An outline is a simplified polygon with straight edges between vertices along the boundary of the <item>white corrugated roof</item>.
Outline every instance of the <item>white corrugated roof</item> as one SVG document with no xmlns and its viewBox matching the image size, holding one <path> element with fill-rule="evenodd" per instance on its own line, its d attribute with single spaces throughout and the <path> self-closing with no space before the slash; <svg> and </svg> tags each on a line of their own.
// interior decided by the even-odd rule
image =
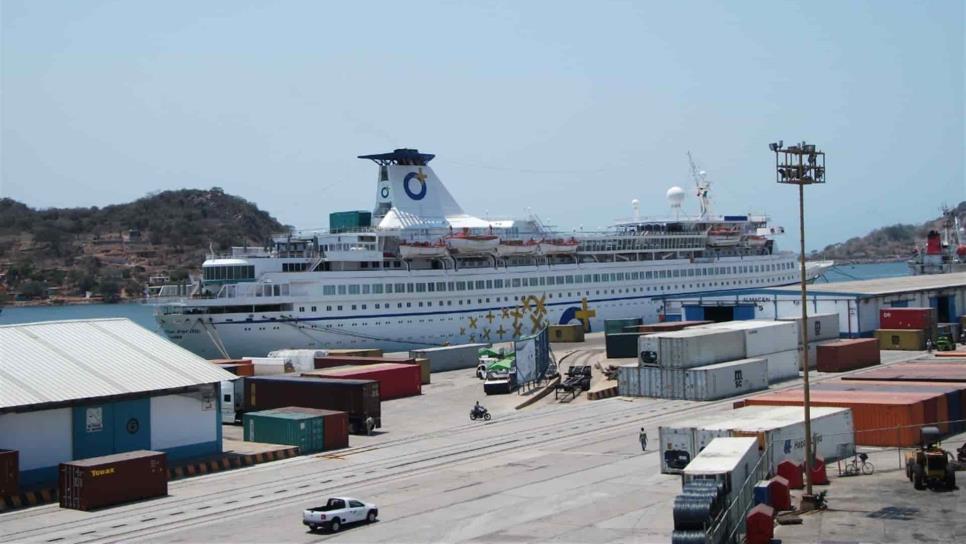
<svg viewBox="0 0 966 544">
<path fill-rule="evenodd" d="M 827 283 L 813 283 L 806 288 L 810 294 L 882 295 L 966 286 L 966 273 L 948 273 L 927 275 L 894 277 L 865 280 Z M 786 292 L 798 292 L 801 288 L 796 285 L 768 289 L 773 291 Z"/>
<path fill-rule="evenodd" d="M 0 409 L 35 404 L 60 402 L 201 385 L 234 379 L 234 375 L 221 369 L 189 351 L 126 319 L 98 319 L 92 320 L 59 321 L 0 326 Z"/>
</svg>

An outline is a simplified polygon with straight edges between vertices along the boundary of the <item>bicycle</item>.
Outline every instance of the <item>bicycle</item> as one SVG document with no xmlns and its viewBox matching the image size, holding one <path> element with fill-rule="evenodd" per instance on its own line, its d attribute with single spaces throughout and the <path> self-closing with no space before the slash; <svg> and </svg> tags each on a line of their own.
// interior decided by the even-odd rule
<svg viewBox="0 0 966 544">
<path fill-rule="evenodd" d="M 847 462 L 845 466 L 845 475 L 850 476 L 862 474 L 869 475 L 873 474 L 875 469 L 874 465 L 868 459 L 868 455 L 864 453 L 860 453 L 855 456 L 851 462 Z"/>
</svg>

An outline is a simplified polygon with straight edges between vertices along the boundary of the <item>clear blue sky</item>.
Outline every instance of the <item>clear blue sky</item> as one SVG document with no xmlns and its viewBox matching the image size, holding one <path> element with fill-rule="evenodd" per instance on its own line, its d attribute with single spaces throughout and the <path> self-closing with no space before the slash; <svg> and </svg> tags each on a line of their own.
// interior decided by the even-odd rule
<svg viewBox="0 0 966 544">
<path fill-rule="evenodd" d="M 372 208 L 376 173 L 371 164 L 353 157 L 407 146 L 438 154 L 432 166 L 470 213 L 517 216 L 528 206 L 560 226 L 597 226 L 631 214 L 629 201 L 640 198 L 644 215 L 665 213 L 664 191 L 674 183 L 691 189 L 686 153 L 690 149 L 712 178 L 718 212 L 766 211 L 789 231 L 781 245 L 797 248 L 797 205 L 794 188 L 775 184 L 769 141 L 813 141 L 828 152 L 829 184 L 807 189 L 809 249 L 846 239 L 887 223 L 920 221 L 938 214 L 938 205 L 966 199 L 964 124 L 964 5 L 963 1 L 651 2 L 297 2 L 191 1 L 141 2 L 2 0 L 2 117 L 1 194 L 38 207 L 86 206 L 125 202 L 161 189 L 221 187 L 257 203 L 282 221 L 302 227 L 326 226 L 329 211 Z"/>
</svg>

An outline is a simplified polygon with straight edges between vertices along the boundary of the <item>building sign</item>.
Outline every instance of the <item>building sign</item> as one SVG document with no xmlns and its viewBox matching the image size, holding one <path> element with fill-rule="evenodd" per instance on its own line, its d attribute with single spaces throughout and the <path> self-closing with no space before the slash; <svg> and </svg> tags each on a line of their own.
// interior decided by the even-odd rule
<svg viewBox="0 0 966 544">
<path fill-rule="evenodd" d="M 86 432 L 90 433 L 95 432 L 99 432 L 103 430 L 103 408 L 101 407 L 86 408 Z"/>
</svg>

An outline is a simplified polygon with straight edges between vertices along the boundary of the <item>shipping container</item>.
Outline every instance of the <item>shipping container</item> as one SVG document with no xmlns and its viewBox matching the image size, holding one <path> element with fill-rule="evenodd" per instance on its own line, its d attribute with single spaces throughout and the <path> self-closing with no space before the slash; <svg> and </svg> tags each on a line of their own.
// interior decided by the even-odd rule
<svg viewBox="0 0 966 544">
<path fill-rule="evenodd" d="M 720 330 L 740 330 L 745 336 L 745 357 L 757 357 L 775 353 L 796 350 L 800 343 L 800 337 L 797 336 L 798 332 L 797 324 L 785 321 L 753 320 L 741 320 L 715 323 L 701 326 L 695 329 Z"/>
<path fill-rule="evenodd" d="M 645 333 L 627 332 L 619 332 L 605 335 L 606 358 L 610 359 L 625 358 L 637 358 L 638 354 L 637 350 L 638 344 L 638 339 Z"/>
<path fill-rule="evenodd" d="M 301 454 L 305 454 L 324 451 L 324 419 L 321 415 L 302 412 L 290 412 L 281 408 L 272 410 L 244 413 L 242 422 L 245 441 L 297 446 Z"/>
<path fill-rule="evenodd" d="M 640 325 L 634 325 L 625 327 L 624 332 L 640 332 L 644 333 L 673 332 L 685 329 L 713 323 L 712 321 L 696 320 L 690 321 L 682 321 L 664 322 Z"/>
<path fill-rule="evenodd" d="M 878 340 L 870 338 L 861 339 L 846 339 L 823 343 L 817 347 L 817 370 L 821 372 L 843 372 L 880 364 L 880 353 Z"/>
<path fill-rule="evenodd" d="M 15 450 L 0 449 L 0 498 L 19 494 L 19 452 Z"/>
<path fill-rule="evenodd" d="M 618 393 L 623 396 L 641 396 L 657 398 L 689 400 L 713 400 L 755 391 L 767 388 L 767 363 L 763 358 L 733 361 L 689 369 L 669 368 L 652 366 L 625 365 L 618 368 Z"/>
<path fill-rule="evenodd" d="M 932 393 L 900 393 L 885 391 L 842 391 L 814 389 L 810 393 L 810 402 L 812 406 L 834 406 L 851 408 L 853 413 L 853 421 L 856 434 L 856 444 L 874 446 L 909 446 L 917 444 L 919 439 L 919 427 L 932 422 L 927 416 L 927 401 L 937 396 Z M 746 406 L 769 405 L 802 406 L 803 389 L 795 388 L 770 392 L 745 399 L 739 403 Z"/>
<path fill-rule="evenodd" d="M 345 412 L 332 410 L 318 409 L 291 406 L 278 409 L 286 412 L 308 413 L 321 416 L 324 421 L 323 427 L 324 435 L 324 450 L 331 450 L 345 448 L 349 446 L 349 423 L 348 416 Z"/>
<path fill-rule="evenodd" d="M 807 319 L 809 324 L 808 331 L 808 340 L 810 344 L 817 341 L 836 339 L 840 337 L 840 319 L 838 313 L 827 313 L 823 314 L 808 314 Z M 801 331 L 800 327 L 802 321 L 800 312 L 798 316 L 779 317 L 778 321 L 788 321 L 796 323 L 796 335 L 798 339 L 799 347 L 801 344 Z"/>
<path fill-rule="evenodd" d="M 768 376 L 768 383 L 774 383 L 795 379 L 800 376 L 799 372 L 801 355 L 797 349 L 769 354 L 764 356 L 767 362 Z"/>
<path fill-rule="evenodd" d="M 933 330 L 937 323 L 937 310 L 934 308 L 922 307 L 917 308 L 909 307 L 904 308 L 881 308 L 879 314 L 879 329 L 916 330 Z"/>
<path fill-rule="evenodd" d="M 279 358 L 283 359 L 290 364 L 293 372 L 304 372 L 314 370 L 314 359 L 317 357 L 323 357 L 329 354 L 327 350 L 305 349 L 284 349 L 273 351 L 268 353 L 268 358 Z M 257 363 L 256 358 L 252 358 L 256 365 Z"/>
<path fill-rule="evenodd" d="M 549 341 L 555 343 L 567 343 L 584 342 L 585 338 L 585 332 L 583 324 L 574 324 L 570 325 L 551 325 L 548 327 Z"/>
<path fill-rule="evenodd" d="M 363 379 L 329 379 L 294 376 L 265 376 L 263 377 L 243 378 L 243 396 L 241 400 L 242 412 L 297 406 L 330 410 L 342 411 L 348 414 L 351 431 L 357 434 L 364 434 L 373 428 L 381 428 L 381 405 L 378 381 Z"/>
<path fill-rule="evenodd" d="M 925 349 L 925 343 L 927 336 L 923 330 L 907 329 L 876 329 L 875 334 L 879 348 L 883 350 L 897 350 L 920 351 Z"/>
<path fill-rule="evenodd" d="M 223 364 L 218 364 L 218 367 L 237 376 L 254 376 L 254 365 L 250 364 L 231 364 L 225 363 Z"/>
<path fill-rule="evenodd" d="M 431 373 L 430 360 L 423 358 L 371 357 L 336 355 L 330 355 L 323 357 L 317 357 L 314 361 L 315 369 L 323 369 L 349 365 L 372 365 L 389 363 L 415 365 L 420 368 L 420 374 L 421 384 L 425 385 L 431 383 Z"/>
<path fill-rule="evenodd" d="M 329 231 L 335 233 L 355 230 L 364 227 L 371 227 L 372 213 L 369 211 L 357 210 L 354 211 L 330 212 L 330 219 Z"/>
<path fill-rule="evenodd" d="M 940 362 L 909 362 L 892 364 L 888 366 L 872 368 L 858 373 L 843 377 L 844 380 L 887 380 L 910 381 L 939 382 L 966 382 L 966 363 L 958 363 L 950 361 Z"/>
<path fill-rule="evenodd" d="M 400 398 L 421 395 L 421 375 L 419 366 L 411 364 L 379 363 L 370 365 L 356 366 L 345 366 L 320 369 L 301 373 L 305 377 L 315 377 L 333 379 L 362 379 L 379 381 L 380 399 L 384 401 Z"/>
<path fill-rule="evenodd" d="M 734 436 L 753 436 L 758 438 L 759 448 L 769 450 L 769 472 L 773 473 L 782 460 L 789 458 L 801 463 L 804 458 L 804 409 L 791 406 L 750 406 L 745 408 L 701 417 L 684 425 L 662 426 L 659 431 L 663 473 L 680 473 L 686 464 L 708 445 L 714 438 Z M 825 407 L 816 407 L 811 409 L 811 423 L 816 453 L 830 460 L 844 459 L 854 454 L 854 431 L 851 410 L 847 408 Z"/>
<path fill-rule="evenodd" d="M 354 349 L 330 349 L 326 350 L 329 356 L 347 356 L 370 357 L 382 357 L 384 354 L 382 349 L 374 348 L 358 348 Z"/>
<path fill-rule="evenodd" d="M 903 393 L 935 393 L 935 420 L 941 422 L 957 422 L 952 424 L 940 423 L 939 427 L 942 432 L 957 432 L 960 427 L 957 420 L 963 419 L 962 409 L 963 403 L 966 399 L 966 383 L 944 382 L 886 381 L 862 380 L 842 380 L 823 381 L 815 386 L 820 389 L 848 391 L 889 391 Z M 925 414 L 928 421 L 933 410 L 932 405 L 927 405 Z"/>
<path fill-rule="evenodd" d="M 738 330 L 714 330 L 695 328 L 674 332 L 653 334 L 640 337 L 638 348 L 641 364 L 653 364 L 670 368 L 690 368 L 745 358 L 745 340 L 743 332 Z"/>
<path fill-rule="evenodd" d="M 122 503 L 167 495 L 167 455 L 163 452 L 139 450 L 135 451 L 67 462 L 59 464 L 59 499 L 61 507 L 86 511 Z"/>
<path fill-rule="evenodd" d="M 251 357 L 250 359 L 252 362 L 254 376 L 262 376 L 277 375 L 295 372 L 295 368 L 290 359 L 283 357 Z"/>
<path fill-rule="evenodd" d="M 686 370 L 685 384 L 686 400 L 706 401 L 721 399 L 768 388 L 768 368 L 767 361 L 762 358 L 750 358 L 693 368 Z"/>
<path fill-rule="evenodd" d="M 432 372 L 439 372 L 463 369 L 475 369 L 479 363 L 479 349 L 489 347 L 489 344 L 476 343 L 459 345 L 417 349 L 409 351 L 409 356 L 415 358 L 429 358 Z"/>
<path fill-rule="evenodd" d="M 636 318 L 608 319 L 604 321 L 604 330 L 605 334 L 619 333 L 623 332 L 625 327 L 641 325 L 643 324 L 642 318 Z"/>
<path fill-rule="evenodd" d="M 754 482 L 764 477 L 767 463 L 759 463 L 761 456 L 756 437 L 720 437 L 711 441 L 683 470 L 683 485 L 695 480 L 713 480 L 724 483 L 725 487 L 726 504 L 739 499 L 746 499 L 746 503 L 751 500 L 752 485 L 744 486 L 746 482 Z M 747 496 L 741 496 L 743 488 Z"/>
</svg>

